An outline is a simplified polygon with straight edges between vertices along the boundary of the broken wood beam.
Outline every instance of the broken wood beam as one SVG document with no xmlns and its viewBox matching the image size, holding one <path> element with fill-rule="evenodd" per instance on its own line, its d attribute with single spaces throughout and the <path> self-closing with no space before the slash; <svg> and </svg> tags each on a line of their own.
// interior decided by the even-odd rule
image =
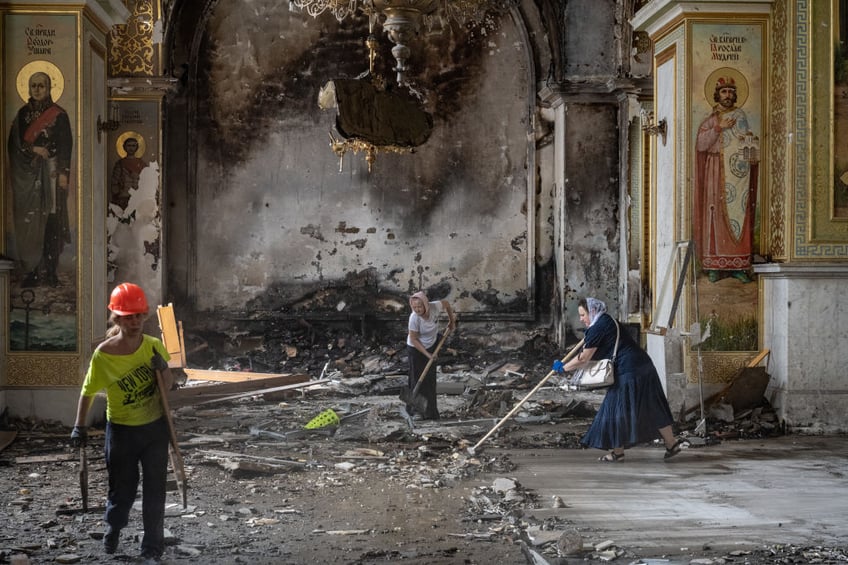
<svg viewBox="0 0 848 565">
<path fill-rule="evenodd" d="M 47 463 L 73 461 L 77 460 L 77 454 L 60 453 L 62 454 L 47 455 L 16 457 L 15 460 L 15 464 Z"/>
<path fill-rule="evenodd" d="M 276 464 L 245 460 L 229 460 L 220 461 L 219 465 L 224 469 L 235 475 L 242 473 L 255 474 L 253 473 L 270 474 L 279 474 L 286 473 L 291 471 L 291 464 Z"/>
<path fill-rule="evenodd" d="M 268 457 L 259 456 L 234 452 L 215 450 L 200 450 L 199 453 L 219 458 L 234 459 L 246 459 L 278 465 L 306 466 L 305 462 Z"/>
<path fill-rule="evenodd" d="M 207 381 L 235 383 L 266 379 L 269 378 L 290 376 L 290 374 L 280 373 L 262 373 L 242 371 L 207 370 L 183 368 L 188 380 L 203 380 Z"/>
<path fill-rule="evenodd" d="M 265 388 L 286 385 L 291 385 L 308 382 L 311 377 L 303 374 L 287 375 L 230 383 L 222 383 L 206 385 L 187 386 L 168 392 L 168 399 L 171 407 L 183 406 L 193 404 L 210 399 L 258 390 Z"/>
<path fill-rule="evenodd" d="M 203 405 L 237 399 L 245 397 L 287 390 L 293 390 L 312 386 L 329 382 L 329 379 L 309 381 L 296 384 L 260 389 L 224 397 L 207 400 L 195 404 Z M 250 381 L 254 383 L 258 381 Z"/>
</svg>

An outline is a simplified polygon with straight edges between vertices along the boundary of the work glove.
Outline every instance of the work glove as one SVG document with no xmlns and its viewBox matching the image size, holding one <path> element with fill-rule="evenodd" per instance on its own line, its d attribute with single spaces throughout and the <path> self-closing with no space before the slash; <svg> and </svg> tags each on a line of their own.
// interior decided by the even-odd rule
<svg viewBox="0 0 848 565">
<path fill-rule="evenodd" d="M 168 364 L 158 351 L 154 349 L 154 353 L 151 359 L 152 368 L 156 371 L 163 371 L 168 369 Z"/>
<path fill-rule="evenodd" d="M 74 426 L 70 436 L 71 440 L 71 444 L 73 448 L 77 448 L 84 447 L 87 443 L 87 431 L 86 427 L 80 426 Z"/>
<path fill-rule="evenodd" d="M 564 365 L 561 360 L 555 360 L 553 364 L 552 369 L 555 373 L 559 374 L 563 374 L 565 372 L 564 369 Z"/>
</svg>

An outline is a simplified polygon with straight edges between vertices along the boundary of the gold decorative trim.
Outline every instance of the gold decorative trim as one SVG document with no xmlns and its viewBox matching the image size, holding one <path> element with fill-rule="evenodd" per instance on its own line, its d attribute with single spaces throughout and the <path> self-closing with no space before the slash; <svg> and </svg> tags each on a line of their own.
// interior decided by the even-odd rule
<svg viewBox="0 0 848 565">
<path fill-rule="evenodd" d="M 771 138 L 777 140 L 787 139 L 787 125 L 789 89 L 787 78 L 789 74 L 788 69 L 787 15 L 786 0 L 776 0 L 773 12 L 773 43 L 771 73 L 771 105 L 770 122 Z M 768 240 L 763 242 L 772 260 L 785 260 L 787 256 L 786 244 L 787 238 L 786 210 L 787 192 L 787 148 L 785 143 L 778 142 L 770 144 L 772 166 L 770 178 L 769 191 L 770 195 L 768 208 L 763 216 L 768 222 L 767 230 L 762 232 Z"/>
<path fill-rule="evenodd" d="M 68 371 L 68 367 L 78 367 L 80 363 L 80 357 L 76 354 L 70 355 L 48 354 L 9 354 L 6 359 L 7 380 L 5 384 L 9 386 L 25 386 L 29 388 L 44 386 L 80 386 L 83 376 L 78 374 L 74 371 Z"/>
<path fill-rule="evenodd" d="M 132 12 L 127 23 L 113 26 L 109 36 L 109 50 L 108 71 L 110 76 L 153 76 L 156 52 L 153 41 L 153 30 L 156 19 L 155 8 L 153 0 L 136 0 L 128 3 Z"/>
<path fill-rule="evenodd" d="M 795 0 L 795 80 L 794 85 L 795 101 L 794 114 L 796 146 L 798 150 L 795 156 L 795 176 L 794 215 L 792 259 L 814 261 L 818 260 L 831 261 L 848 257 L 848 240 L 845 223 L 830 220 L 829 195 L 833 185 L 832 154 L 832 124 L 833 75 L 821 69 L 832 69 L 833 46 L 831 33 L 822 33 L 821 22 L 833 23 L 830 3 L 810 0 Z M 828 104 L 821 103 L 822 96 L 828 97 Z"/>
<path fill-rule="evenodd" d="M 699 354 L 701 358 L 701 372 L 704 384 L 726 384 L 731 382 L 738 371 L 749 363 L 756 352 L 725 352 L 703 351 Z M 686 364 L 685 371 L 688 376 L 688 383 L 697 383 L 699 371 L 699 358 L 697 350 L 691 350 L 685 360 Z"/>
</svg>

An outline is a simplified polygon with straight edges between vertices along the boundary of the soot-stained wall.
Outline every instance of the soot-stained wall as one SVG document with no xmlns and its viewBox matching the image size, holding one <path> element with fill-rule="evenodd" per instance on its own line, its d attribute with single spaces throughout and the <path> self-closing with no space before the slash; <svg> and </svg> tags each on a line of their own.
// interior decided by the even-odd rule
<svg viewBox="0 0 848 565">
<path fill-rule="evenodd" d="M 610 149 L 616 143 L 618 132 L 616 120 L 617 108 L 611 104 L 571 103 L 566 114 L 566 131 L 581 133 L 568 137 L 565 146 L 566 177 L 565 182 L 565 238 L 562 260 L 566 266 L 565 273 L 567 294 L 564 298 L 570 306 L 566 322 L 574 332 L 582 328 L 577 315 L 576 300 L 589 296 L 598 297 L 605 301 L 612 312 L 617 312 L 619 269 L 618 255 L 620 242 L 618 218 L 619 204 L 618 153 Z"/>
<path fill-rule="evenodd" d="M 252 2 L 248 11 L 239 0 L 222 0 L 215 5 L 198 58 L 193 92 L 196 114 L 188 119 L 188 143 L 196 149 L 196 168 L 185 206 L 186 219 L 173 212 L 170 220 L 176 232 L 189 228 L 183 247 L 171 251 L 170 261 L 194 267 L 172 266 L 173 272 L 189 272 L 184 280 L 170 281 L 171 289 L 191 297 L 199 311 L 272 311 L 332 314 L 374 310 L 392 312 L 407 308 L 405 296 L 422 287 L 451 300 L 459 311 L 471 314 L 532 314 L 532 208 L 534 170 L 533 129 L 534 68 L 520 26 L 509 13 L 470 31 L 454 25 L 452 30 L 426 33 L 412 43 L 411 77 L 425 109 L 433 114 L 434 128 L 429 140 L 409 155 L 379 154 L 370 174 L 362 154 L 347 154 L 341 163 L 327 145 L 336 114 L 317 108 L 318 89 L 333 78 L 352 78 L 367 70 L 367 21 L 338 22 L 331 17 L 312 18 L 273 1 Z M 390 43 L 378 26 L 380 45 L 377 70 L 394 84 Z"/>
</svg>

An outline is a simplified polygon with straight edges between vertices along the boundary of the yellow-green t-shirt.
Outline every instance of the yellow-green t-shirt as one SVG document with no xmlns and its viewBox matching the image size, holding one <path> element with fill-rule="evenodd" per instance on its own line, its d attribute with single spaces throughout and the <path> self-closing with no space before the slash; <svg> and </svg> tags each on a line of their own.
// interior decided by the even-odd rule
<svg viewBox="0 0 848 565">
<path fill-rule="evenodd" d="M 107 403 L 107 419 L 113 423 L 134 426 L 144 425 L 160 418 L 163 414 L 156 378 L 151 361 L 155 349 L 167 362 L 169 355 L 159 339 L 145 334 L 139 348 L 130 355 L 118 355 L 110 354 L 97 349 L 92 356 L 82 389 L 82 396 L 93 396 L 102 389 L 106 389 Z"/>
</svg>

